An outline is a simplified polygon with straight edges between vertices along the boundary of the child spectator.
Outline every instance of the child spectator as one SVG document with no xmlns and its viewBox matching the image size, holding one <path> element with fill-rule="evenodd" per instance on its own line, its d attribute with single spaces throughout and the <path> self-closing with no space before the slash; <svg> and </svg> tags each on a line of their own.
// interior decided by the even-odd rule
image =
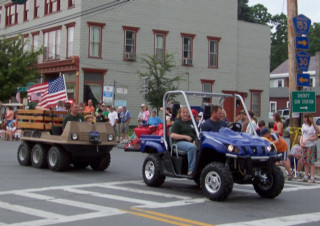
<svg viewBox="0 0 320 226">
<path fill-rule="evenodd" d="M 6 139 L 12 141 L 15 133 L 16 132 L 16 128 L 15 123 L 16 122 L 12 121 L 9 127 L 8 125 L 5 134 L 6 132 Z"/>
<path fill-rule="evenodd" d="M 157 111 L 153 110 L 152 109 L 151 116 L 148 121 L 148 125 L 151 126 L 159 126 L 157 125 L 164 122 L 159 118 L 161 117 L 156 116 L 156 112 Z"/>
</svg>

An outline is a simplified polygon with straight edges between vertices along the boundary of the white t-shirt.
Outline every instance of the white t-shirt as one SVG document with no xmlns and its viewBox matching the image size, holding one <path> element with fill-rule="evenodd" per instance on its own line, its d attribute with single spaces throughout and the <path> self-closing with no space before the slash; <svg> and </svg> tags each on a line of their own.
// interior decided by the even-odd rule
<svg viewBox="0 0 320 226">
<path fill-rule="evenodd" d="M 254 132 L 251 127 L 250 122 L 247 126 L 246 130 L 246 134 L 247 133 L 251 135 L 254 135 Z M 253 120 L 251 120 L 251 122 L 253 126 L 254 130 L 258 129 L 257 128 L 257 125 L 255 121 Z"/>
<path fill-rule="evenodd" d="M 316 131 L 313 126 L 313 125 L 310 126 L 304 123 L 302 126 L 302 130 L 301 128 L 302 134 L 302 140 L 303 142 L 309 138 L 313 137 L 317 132 Z M 316 145 L 316 141 L 306 141 L 308 142 L 303 145 L 303 146 L 308 147 L 310 147 Z"/>
<path fill-rule="evenodd" d="M 118 121 L 118 115 L 116 111 L 112 111 L 114 112 L 110 112 L 108 115 L 108 118 L 111 125 L 114 126 L 116 121 L 117 119 Z"/>
</svg>

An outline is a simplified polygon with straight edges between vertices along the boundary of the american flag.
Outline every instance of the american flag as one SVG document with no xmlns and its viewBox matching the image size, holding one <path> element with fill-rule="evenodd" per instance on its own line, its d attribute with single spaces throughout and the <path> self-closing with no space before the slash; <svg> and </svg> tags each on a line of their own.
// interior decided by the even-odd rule
<svg viewBox="0 0 320 226">
<path fill-rule="evenodd" d="M 67 94 L 64 80 L 64 76 L 60 76 L 57 79 L 37 85 L 33 86 L 28 89 L 28 97 L 29 95 L 29 89 L 30 91 L 30 96 L 32 92 L 33 93 L 37 93 L 41 92 L 41 96 L 39 101 L 38 106 L 45 107 L 49 107 L 53 105 L 56 105 L 58 101 L 68 101 Z"/>
</svg>

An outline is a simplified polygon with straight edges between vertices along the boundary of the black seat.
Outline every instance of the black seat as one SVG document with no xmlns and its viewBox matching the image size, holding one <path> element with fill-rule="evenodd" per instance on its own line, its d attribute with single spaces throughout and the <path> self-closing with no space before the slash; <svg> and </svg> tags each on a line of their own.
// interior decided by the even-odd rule
<svg viewBox="0 0 320 226">
<path fill-rule="evenodd" d="M 179 150 L 177 146 L 177 144 L 173 143 L 171 136 L 171 126 L 169 129 L 169 137 L 168 135 L 169 140 L 169 144 L 171 152 L 170 151 L 171 155 L 172 156 L 176 156 L 174 157 L 183 156 L 187 156 L 187 152 L 182 150 Z"/>
</svg>

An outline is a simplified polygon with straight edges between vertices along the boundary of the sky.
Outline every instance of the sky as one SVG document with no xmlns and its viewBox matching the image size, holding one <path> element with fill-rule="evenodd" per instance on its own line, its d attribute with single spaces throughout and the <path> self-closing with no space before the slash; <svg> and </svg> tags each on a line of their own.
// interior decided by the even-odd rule
<svg viewBox="0 0 320 226">
<path fill-rule="evenodd" d="M 320 0 L 297 0 L 298 4 L 298 14 L 302 14 L 309 18 L 311 21 L 311 23 L 320 23 Z M 265 6 L 272 15 L 280 14 L 282 13 L 287 14 L 287 0 L 249 0 L 248 6 L 252 6 L 259 3 Z"/>
</svg>

